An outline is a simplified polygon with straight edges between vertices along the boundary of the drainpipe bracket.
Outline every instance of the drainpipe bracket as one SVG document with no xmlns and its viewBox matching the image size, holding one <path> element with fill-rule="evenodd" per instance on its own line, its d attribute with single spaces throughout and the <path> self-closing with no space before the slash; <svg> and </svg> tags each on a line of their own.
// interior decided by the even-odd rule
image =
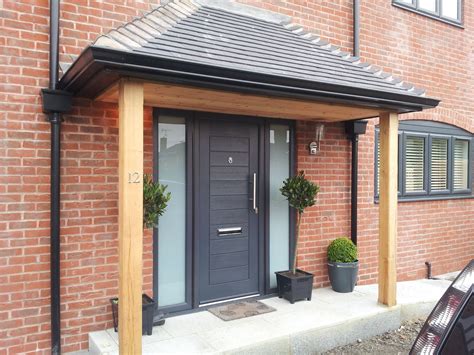
<svg viewBox="0 0 474 355">
<path fill-rule="evenodd" d="M 41 90 L 43 102 L 43 113 L 65 113 L 70 111 L 72 107 L 72 100 L 73 96 L 72 93 L 66 91 L 53 89 L 47 89 L 45 88 Z"/>
</svg>

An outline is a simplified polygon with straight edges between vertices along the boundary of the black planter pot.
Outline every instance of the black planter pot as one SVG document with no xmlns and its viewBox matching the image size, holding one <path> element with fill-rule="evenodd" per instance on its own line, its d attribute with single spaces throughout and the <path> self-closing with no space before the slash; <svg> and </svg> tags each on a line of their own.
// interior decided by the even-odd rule
<svg viewBox="0 0 474 355">
<path fill-rule="evenodd" d="M 275 272 L 277 281 L 278 294 L 279 298 L 285 298 L 293 304 L 296 301 L 306 299 L 309 301 L 311 300 L 313 280 L 314 276 L 313 274 L 297 269 L 296 275 L 293 275 L 291 271 L 287 271 Z"/>
<path fill-rule="evenodd" d="M 155 303 L 152 298 L 145 294 L 142 294 L 142 334 L 152 335 Z M 116 331 L 117 333 L 119 324 L 118 323 L 118 309 L 119 305 L 118 298 L 111 298 L 110 301 L 112 305 L 112 310 L 115 333 Z"/>
<path fill-rule="evenodd" d="M 356 285 L 359 265 L 358 261 L 350 263 L 328 262 L 328 271 L 329 277 L 333 290 L 337 292 L 344 293 L 348 293 L 353 291 Z"/>
</svg>

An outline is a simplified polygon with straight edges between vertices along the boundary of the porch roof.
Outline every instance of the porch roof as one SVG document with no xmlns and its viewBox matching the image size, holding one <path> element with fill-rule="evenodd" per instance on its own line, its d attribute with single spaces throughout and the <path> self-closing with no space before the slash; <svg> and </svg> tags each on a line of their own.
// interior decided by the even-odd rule
<svg viewBox="0 0 474 355">
<path fill-rule="evenodd" d="M 374 109 L 373 111 L 364 111 L 352 118 L 363 118 L 374 117 L 382 110 L 405 112 L 417 111 L 438 105 L 439 101 L 425 96 L 424 91 L 344 52 L 293 23 L 291 17 L 224 0 L 172 0 L 139 18 L 100 37 L 80 55 L 61 79 L 59 87 L 82 97 L 95 98 L 116 82 L 120 77 L 127 76 L 168 83 L 203 87 L 214 90 L 226 90 L 304 100 L 335 103 Z"/>
</svg>

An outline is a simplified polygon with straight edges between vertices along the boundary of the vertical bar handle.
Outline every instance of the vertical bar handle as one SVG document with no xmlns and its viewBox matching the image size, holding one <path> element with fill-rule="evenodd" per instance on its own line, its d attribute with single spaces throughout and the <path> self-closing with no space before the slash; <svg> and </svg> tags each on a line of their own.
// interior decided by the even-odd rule
<svg viewBox="0 0 474 355">
<path fill-rule="evenodd" d="M 253 176 L 253 209 L 256 215 L 257 213 L 258 215 L 257 198 L 257 173 L 254 173 Z"/>
</svg>

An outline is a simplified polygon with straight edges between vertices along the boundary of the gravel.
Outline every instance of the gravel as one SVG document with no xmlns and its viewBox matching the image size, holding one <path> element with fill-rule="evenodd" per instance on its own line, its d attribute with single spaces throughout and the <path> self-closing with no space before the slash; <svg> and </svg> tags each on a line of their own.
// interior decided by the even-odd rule
<svg viewBox="0 0 474 355">
<path fill-rule="evenodd" d="M 409 321 L 402 324 L 398 330 L 385 333 L 375 337 L 364 340 L 358 339 L 357 342 L 344 346 L 338 347 L 324 353 L 324 355 L 338 355 L 349 354 L 353 355 L 382 354 L 408 354 L 415 339 L 424 324 L 425 320 L 421 319 Z"/>
</svg>

